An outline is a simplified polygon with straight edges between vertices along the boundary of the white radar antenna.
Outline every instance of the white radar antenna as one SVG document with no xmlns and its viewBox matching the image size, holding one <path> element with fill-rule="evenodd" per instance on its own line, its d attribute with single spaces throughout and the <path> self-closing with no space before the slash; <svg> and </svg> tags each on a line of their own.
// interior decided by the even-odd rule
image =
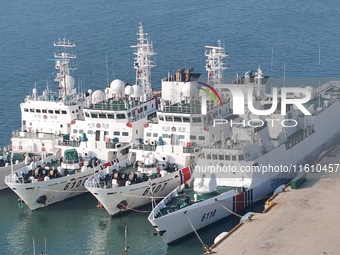
<svg viewBox="0 0 340 255">
<path fill-rule="evenodd" d="M 136 70 L 136 84 L 140 86 L 142 91 L 143 95 L 142 101 L 146 101 L 152 98 L 151 74 L 150 69 L 156 66 L 156 65 L 152 57 L 156 54 L 153 49 L 153 45 L 147 36 L 147 33 L 144 33 L 143 26 L 142 22 L 140 22 L 139 27 L 139 31 L 137 34 L 137 45 L 131 46 L 137 50 L 133 53 L 137 56 L 134 59 L 134 67 Z"/>
<path fill-rule="evenodd" d="M 74 86 L 74 80 L 72 76 L 70 76 L 70 71 L 78 69 L 75 67 L 69 67 L 70 59 L 75 59 L 76 55 L 68 52 L 68 48 L 75 48 L 76 44 L 65 39 L 58 39 L 58 41 L 54 42 L 54 46 L 62 49 L 58 52 L 54 53 L 55 69 L 60 71 L 56 74 L 55 81 L 59 83 L 59 97 L 65 99 L 65 97 L 73 95 L 75 93 Z"/>
<path fill-rule="evenodd" d="M 218 40 L 218 46 L 206 46 L 204 47 L 208 50 L 205 51 L 205 55 L 207 58 L 205 68 L 206 66 L 206 70 L 208 73 L 208 84 L 215 85 L 215 84 L 219 84 L 223 82 L 223 71 L 228 68 L 228 67 L 224 61 L 225 58 L 228 57 L 228 53 L 226 53 L 224 48 L 222 45 L 220 40 Z"/>
</svg>

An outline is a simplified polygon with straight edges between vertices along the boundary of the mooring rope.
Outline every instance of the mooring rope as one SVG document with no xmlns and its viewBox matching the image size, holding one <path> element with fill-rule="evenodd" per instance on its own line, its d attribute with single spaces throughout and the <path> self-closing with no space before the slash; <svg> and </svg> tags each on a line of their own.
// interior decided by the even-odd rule
<svg viewBox="0 0 340 255">
<path fill-rule="evenodd" d="M 188 219 L 189 223 L 191 226 L 193 230 L 201 244 L 203 249 L 206 253 L 210 253 L 211 251 L 208 245 L 205 244 L 197 232 L 188 216 L 189 215 L 186 215 L 187 219 Z"/>
<path fill-rule="evenodd" d="M 219 200 L 215 199 L 215 203 L 216 202 L 226 210 L 231 213 L 235 215 L 236 216 L 240 217 L 241 219 L 242 216 L 234 212 L 228 208 L 223 205 Z"/>
</svg>

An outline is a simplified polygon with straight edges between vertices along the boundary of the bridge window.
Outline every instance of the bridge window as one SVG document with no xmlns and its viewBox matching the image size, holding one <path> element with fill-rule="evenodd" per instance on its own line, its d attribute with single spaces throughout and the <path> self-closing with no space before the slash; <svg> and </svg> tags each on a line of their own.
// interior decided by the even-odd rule
<svg viewBox="0 0 340 255">
<path fill-rule="evenodd" d="M 191 123 L 190 122 L 190 118 L 188 117 L 183 117 L 183 122 Z"/>
<path fill-rule="evenodd" d="M 90 113 L 92 119 L 93 118 L 98 118 L 97 113 Z"/>
<path fill-rule="evenodd" d="M 172 116 L 165 116 L 165 120 L 167 121 L 171 121 L 172 123 L 173 119 Z"/>
<path fill-rule="evenodd" d="M 182 122 L 182 118 L 179 116 L 174 116 L 173 118 L 174 122 Z"/>
<path fill-rule="evenodd" d="M 126 118 L 125 114 L 118 114 L 116 115 L 117 119 L 125 119 Z"/>
<path fill-rule="evenodd" d="M 107 118 L 106 113 L 99 113 L 99 116 L 98 114 L 99 118 L 104 119 L 106 119 Z"/>
</svg>

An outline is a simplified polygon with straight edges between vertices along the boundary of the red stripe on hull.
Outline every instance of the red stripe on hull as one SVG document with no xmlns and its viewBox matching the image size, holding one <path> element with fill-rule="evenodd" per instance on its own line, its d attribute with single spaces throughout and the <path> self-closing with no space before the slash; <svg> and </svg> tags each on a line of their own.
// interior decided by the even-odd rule
<svg viewBox="0 0 340 255">
<path fill-rule="evenodd" d="M 244 193 L 242 193 L 237 195 L 236 196 L 236 212 L 240 211 L 240 210 L 244 209 Z"/>
<path fill-rule="evenodd" d="M 191 172 L 189 167 L 186 167 L 181 170 L 183 177 L 182 184 L 189 180 L 191 177 Z"/>
</svg>

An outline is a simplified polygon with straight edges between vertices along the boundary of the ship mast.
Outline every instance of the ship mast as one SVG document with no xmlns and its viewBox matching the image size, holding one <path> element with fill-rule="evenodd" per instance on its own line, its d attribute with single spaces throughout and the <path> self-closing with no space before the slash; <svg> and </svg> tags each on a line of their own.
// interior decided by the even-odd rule
<svg viewBox="0 0 340 255">
<path fill-rule="evenodd" d="M 60 52 L 54 53 L 55 63 L 55 69 L 59 70 L 60 71 L 56 74 L 55 81 L 59 83 L 59 97 L 63 99 L 67 96 L 72 96 L 75 92 L 73 88 L 74 86 L 74 81 L 73 77 L 70 76 L 70 71 L 72 70 L 76 70 L 76 67 L 70 67 L 69 65 L 70 59 L 75 59 L 76 55 L 67 51 L 69 48 L 73 48 L 77 45 L 74 45 L 76 44 L 69 41 L 64 38 L 65 39 L 60 39 L 56 42 L 54 42 L 54 46 L 60 48 Z"/>
<path fill-rule="evenodd" d="M 151 41 L 147 37 L 147 33 L 144 33 L 143 26 L 142 22 L 140 22 L 139 27 L 139 31 L 137 34 L 137 45 L 131 46 L 137 49 L 134 53 L 136 56 L 134 59 L 134 67 L 136 70 L 136 84 L 141 86 L 141 90 L 143 94 L 142 101 L 148 101 L 152 96 L 151 78 L 151 74 L 150 69 L 156 66 L 152 57 L 156 54 L 153 50 L 153 46 Z"/>
<path fill-rule="evenodd" d="M 228 55 L 225 51 L 224 47 L 221 45 L 221 41 L 219 39 L 218 41 L 218 46 L 206 46 L 204 47 L 208 50 L 205 51 L 205 55 L 207 58 L 205 68 L 206 66 L 206 70 L 208 73 L 208 84 L 213 85 L 221 84 L 223 81 L 223 71 L 228 68 L 228 67 L 224 61 L 224 59 L 229 56 Z"/>
</svg>

